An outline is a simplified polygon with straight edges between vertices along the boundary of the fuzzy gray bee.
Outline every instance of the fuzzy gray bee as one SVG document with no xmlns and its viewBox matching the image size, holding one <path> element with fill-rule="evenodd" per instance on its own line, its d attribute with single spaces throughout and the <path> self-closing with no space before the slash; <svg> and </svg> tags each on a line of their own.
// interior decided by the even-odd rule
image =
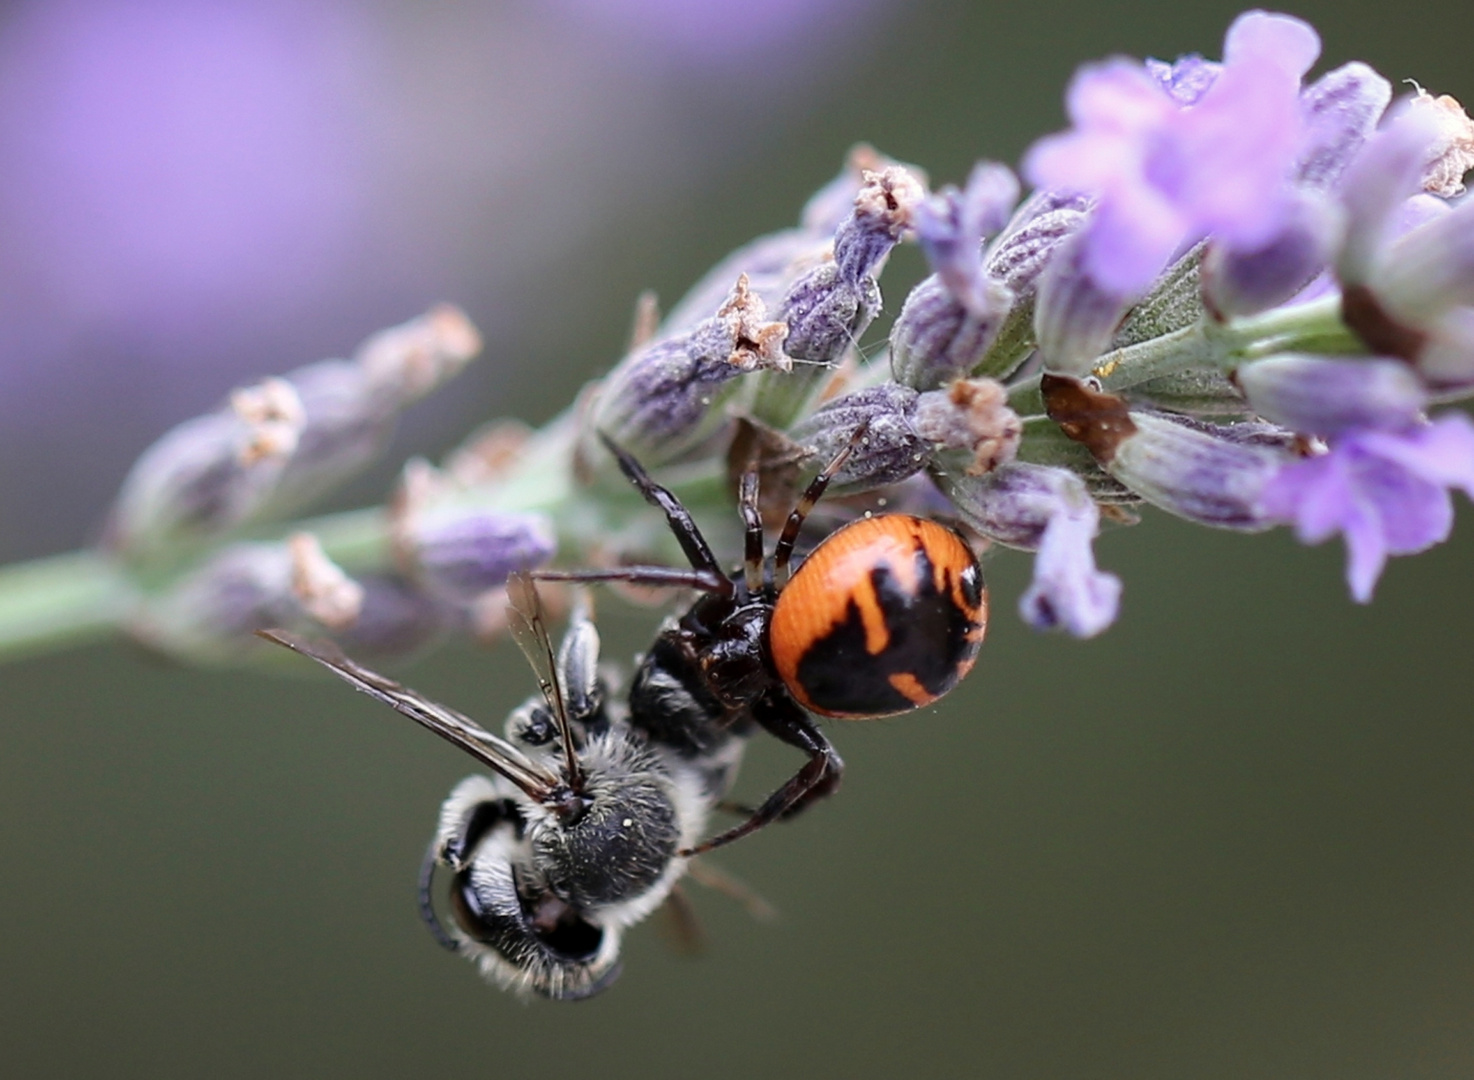
<svg viewBox="0 0 1474 1080">
<path fill-rule="evenodd" d="M 598 669 L 599 635 L 584 610 L 577 610 L 555 654 L 532 584 L 518 577 L 511 582 L 513 634 L 534 668 L 542 692 L 509 714 L 503 738 L 486 731 L 470 719 L 342 656 L 335 648 L 271 629 L 261 635 L 318 661 L 341 678 L 451 742 L 491 769 L 494 775 L 472 775 L 457 785 L 445 802 L 421 872 L 420 908 L 427 925 L 444 946 L 473 960 L 488 979 L 508 989 L 564 1000 L 588 998 L 618 978 L 621 935 L 667 900 L 705 831 L 710 812 L 731 785 L 746 742 L 739 730 L 710 730 L 699 753 L 666 743 L 630 726 L 628 709 L 612 695 Z M 449 921 L 435 911 L 435 871 L 449 871 Z"/>
</svg>

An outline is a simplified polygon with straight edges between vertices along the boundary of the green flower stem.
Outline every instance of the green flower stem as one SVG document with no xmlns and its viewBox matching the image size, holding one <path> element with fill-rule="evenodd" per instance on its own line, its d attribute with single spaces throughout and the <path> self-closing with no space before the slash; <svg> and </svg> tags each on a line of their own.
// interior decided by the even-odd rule
<svg viewBox="0 0 1474 1080">
<path fill-rule="evenodd" d="M 1339 295 L 1222 324 L 1202 321 L 1171 333 L 1115 350 L 1102 357 L 1093 370 L 1105 390 L 1116 393 L 1152 379 L 1194 369 L 1215 368 L 1228 372 L 1244 361 L 1283 352 L 1308 352 L 1322 354 L 1355 354 L 1365 352 L 1365 347 L 1341 321 Z"/>
<path fill-rule="evenodd" d="M 271 542 L 290 532 L 310 532 L 318 538 L 328 555 L 350 574 L 389 569 L 393 564 L 389 514 L 381 505 L 315 517 L 229 538 L 208 549 L 193 548 L 151 566 L 147 572 L 126 568 L 103 554 L 86 550 L 0 568 L 0 662 L 57 651 L 113 636 L 151 592 L 163 589 L 218 548 L 243 539 Z M 560 440 L 550 440 L 541 447 L 549 453 L 528 456 L 521 468 L 484 491 L 485 503 L 498 509 L 540 511 L 554 517 L 565 550 L 575 566 L 583 549 L 618 528 L 648 530 L 651 546 L 678 562 L 682 555 L 662 522 L 650 518 L 642 500 L 621 476 L 590 488 L 578 488 L 560 451 L 570 447 Z M 713 520 L 715 535 L 722 536 L 730 513 L 724 471 L 717 462 L 705 462 L 679 470 L 664 478 L 689 507 Z"/>
<path fill-rule="evenodd" d="M 136 590 L 111 559 L 94 552 L 84 551 L 45 558 L 0 568 L 0 662 L 109 638 L 136 600 Z"/>
</svg>

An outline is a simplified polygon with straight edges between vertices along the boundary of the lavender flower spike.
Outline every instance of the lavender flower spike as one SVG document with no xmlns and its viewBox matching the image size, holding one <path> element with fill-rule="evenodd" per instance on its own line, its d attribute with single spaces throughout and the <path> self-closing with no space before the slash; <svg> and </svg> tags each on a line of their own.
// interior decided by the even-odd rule
<svg viewBox="0 0 1474 1080">
<path fill-rule="evenodd" d="M 1368 603 L 1388 556 L 1418 553 L 1448 538 L 1454 515 L 1448 489 L 1457 487 L 1474 499 L 1474 423 L 1462 414 L 1453 413 L 1399 433 L 1371 431 L 1351 434 L 1333 443 L 1327 453 L 1285 465 L 1263 490 L 1261 504 L 1265 515 L 1294 526 L 1299 540 L 1317 545 L 1338 532 L 1344 536 L 1348 554 L 1346 574 L 1354 600 Z"/>
<path fill-rule="evenodd" d="M 1142 64 L 1121 58 L 1082 69 L 1069 88 L 1067 105 L 1075 129 L 1037 142 L 1024 161 L 1024 174 L 1036 185 L 1084 192 L 1099 197 L 1097 213 L 1089 228 L 1085 266 L 1104 290 L 1132 296 L 1145 288 L 1181 246 L 1212 232 L 1237 246 L 1252 248 L 1265 242 L 1281 223 L 1283 187 L 1300 155 L 1304 124 L 1299 98 L 1301 78 L 1319 54 L 1319 39 L 1310 25 L 1289 16 L 1251 11 L 1237 18 L 1226 35 L 1222 69 L 1189 109 L 1183 107 Z"/>
</svg>

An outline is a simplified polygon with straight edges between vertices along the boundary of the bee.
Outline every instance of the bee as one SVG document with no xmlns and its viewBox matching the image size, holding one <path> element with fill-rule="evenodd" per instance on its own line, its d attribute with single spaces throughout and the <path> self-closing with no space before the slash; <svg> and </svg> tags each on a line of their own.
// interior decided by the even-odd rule
<svg viewBox="0 0 1474 1080">
<path fill-rule="evenodd" d="M 357 689 L 385 703 L 458 747 L 493 773 L 470 775 L 454 788 L 444 803 L 420 873 L 419 910 L 430 931 L 443 946 L 472 960 L 488 979 L 505 989 L 573 1001 L 596 994 L 619 977 L 621 934 L 664 903 L 687 867 L 677 852 L 695 845 L 704 833 L 710 812 L 732 783 L 745 741 L 734 733 L 711 733 L 701 754 L 684 754 L 635 730 L 599 671 L 599 636 L 583 605 L 576 607 L 560 646 L 555 653 L 537 594 L 526 577 L 512 580 L 510 621 L 514 636 L 534 669 L 541 692 L 511 712 L 502 738 L 471 719 L 345 657 L 333 647 L 273 629 L 260 635 L 315 660 Z M 449 921 L 436 912 L 435 876 L 447 871 Z"/>
<path fill-rule="evenodd" d="M 739 573 L 725 573 L 687 509 L 629 455 L 606 439 L 621 469 L 645 499 L 664 513 L 690 568 L 643 566 L 517 575 L 509 584 L 509 623 L 538 680 L 540 693 L 509 714 L 503 737 L 322 645 L 273 629 L 261 636 L 301 653 L 457 746 L 493 772 L 463 780 L 446 799 L 420 874 L 419 909 L 437 941 L 476 962 L 485 976 L 503 987 L 566 1001 L 591 996 L 618 978 L 621 934 L 668 900 L 692 858 L 796 813 L 839 787 L 844 763 L 809 714 L 843 718 L 889 716 L 936 701 L 973 666 L 986 625 L 986 591 L 976 558 L 960 535 L 934 522 L 901 514 L 860 519 L 834 532 L 791 573 L 793 553 L 804 520 L 849 455 L 855 439 L 813 479 L 785 523 L 771 559 L 767 559 L 754 469 L 739 483 L 745 554 Z M 622 701 L 599 674 L 599 637 L 585 606 L 578 606 L 555 653 L 533 580 L 612 581 L 691 588 L 700 595 L 682 615 L 667 622 L 642 658 Z M 807 762 L 734 828 L 703 840 L 712 811 L 724 805 L 750 735 L 760 728 L 806 753 Z M 440 869 L 449 872 L 449 924 L 436 911 L 434 878 Z"/>
</svg>

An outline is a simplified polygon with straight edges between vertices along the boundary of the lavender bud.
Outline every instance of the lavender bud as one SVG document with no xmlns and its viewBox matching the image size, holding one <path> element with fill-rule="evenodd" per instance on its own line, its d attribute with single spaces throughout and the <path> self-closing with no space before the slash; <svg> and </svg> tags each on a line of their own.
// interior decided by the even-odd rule
<svg viewBox="0 0 1474 1080">
<path fill-rule="evenodd" d="M 859 338 L 881 308 L 882 298 L 878 283 L 868 275 L 855 282 L 847 281 L 838 263 L 826 263 L 805 275 L 793 285 L 785 297 L 780 312 L 780 319 L 790 328 L 786 350 L 791 356 L 822 368 L 835 362 L 848 348 L 858 343 Z"/>
<path fill-rule="evenodd" d="M 894 166 L 878 174 L 868 174 L 851 213 L 835 232 L 834 261 L 811 270 L 792 285 L 780 308 L 779 317 L 790 329 L 785 349 L 792 358 L 829 365 L 857 340 L 881 308 L 881 295 L 874 274 L 911 222 L 914 209 L 922 197 L 922 186 L 905 170 Z"/>
<path fill-rule="evenodd" d="M 879 174 L 892 167 L 901 167 L 924 184 L 927 176 L 918 166 L 902 163 L 877 150 L 867 143 L 858 143 L 850 149 L 840 173 L 811 197 L 801 212 L 801 228 L 829 238 L 853 210 L 856 197 L 866 182 L 868 174 Z"/>
<path fill-rule="evenodd" d="M 1049 415 L 1070 438 L 1084 445 L 1106 471 L 1144 499 L 1173 514 L 1209 526 L 1255 532 L 1272 526 L 1259 505 L 1261 489 L 1291 455 L 1266 425 L 1218 426 L 1192 423 L 1183 418 L 1130 409 L 1124 399 L 1096 391 L 1078 380 L 1045 374 L 1041 382 Z"/>
<path fill-rule="evenodd" d="M 1308 187 L 1326 189 L 1334 185 L 1362 145 L 1371 135 L 1391 100 L 1392 90 L 1390 83 L 1366 64 L 1353 62 L 1326 73 L 1301 92 L 1301 104 L 1306 126 L 1303 151 L 1296 170 L 1297 180 Z"/>
<path fill-rule="evenodd" d="M 1009 371 L 993 372 L 983 364 L 1010 308 L 1013 295 L 997 282 L 989 294 L 987 311 L 963 305 L 939 275 L 933 274 L 912 289 L 892 327 L 890 338 L 890 366 L 896 381 L 917 389 L 931 390 L 976 372 L 987 375 L 1007 375 Z M 1016 358 L 1009 356 L 1006 362 L 1011 369 Z"/>
<path fill-rule="evenodd" d="M 766 322 L 764 302 L 750 291 L 746 277 L 741 277 L 716 315 L 684 334 L 656 342 L 624 358 L 601 387 L 593 412 L 593 430 L 602 431 L 649 466 L 668 461 L 712 433 L 725 420 L 718 403 L 739 375 L 765 368 L 785 372 L 793 365 L 783 349 L 787 328 L 782 322 Z"/>
<path fill-rule="evenodd" d="M 946 388 L 920 394 L 916 402 L 914 425 L 918 433 L 933 445 L 935 465 L 948 470 L 960 470 L 969 475 L 984 474 L 1014 459 L 1022 436 L 1022 421 L 1009 406 L 1007 390 L 998 381 L 988 378 L 957 380 Z"/>
<path fill-rule="evenodd" d="M 733 281 L 745 274 L 751 291 L 770 309 L 776 309 L 797 279 L 832 259 L 834 232 L 851 213 L 867 172 L 879 172 L 898 163 L 864 143 L 852 148 L 840 173 L 805 204 L 800 225 L 758 238 L 729 254 L 699 280 L 672 309 L 660 327 L 659 338 L 687 332 L 711 315 L 729 293 Z M 922 175 L 914 166 L 906 166 L 913 174 Z"/>
<path fill-rule="evenodd" d="M 1334 359 L 1317 356 L 1289 354 L 1267 358 L 1240 366 L 1233 375 L 1255 413 L 1272 422 L 1304 435 L 1333 436 L 1355 429 L 1402 430 L 1416 422 L 1426 407 L 1428 394 L 1414 371 L 1401 361 L 1373 359 Z"/>
<path fill-rule="evenodd" d="M 984 273 L 981 243 L 985 236 L 1001 228 L 1018 195 L 1017 179 L 1004 167 L 982 162 L 972 172 L 965 193 L 949 187 L 921 204 L 916 213 L 918 240 L 935 273 L 911 291 L 891 331 L 891 366 L 897 380 L 919 389 L 933 389 L 977 371 L 1013 302 L 1013 295 L 1006 285 Z M 980 374 L 1007 374 L 985 368 Z"/>
<path fill-rule="evenodd" d="M 1264 486 L 1290 455 L 1226 438 L 1164 414 L 1135 413 L 1136 434 L 1122 443 L 1107 470 L 1143 498 L 1170 513 L 1205 525 L 1242 531 L 1260 531 L 1275 524 L 1264 516 L 1258 500 Z"/>
<path fill-rule="evenodd" d="M 1388 249 L 1373 286 L 1377 297 L 1391 317 L 1408 326 L 1417 327 L 1431 322 L 1450 308 L 1474 304 L 1474 202 L 1464 200 L 1449 212 L 1437 216 L 1399 238 Z"/>
<path fill-rule="evenodd" d="M 1256 314 L 1290 300 L 1326 268 L 1341 239 L 1342 220 L 1335 206 L 1323 198 L 1303 194 L 1294 196 L 1294 211 L 1288 215 L 1280 229 L 1264 243 L 1251 250 L 1235 249 L 1224 243 L 1210 243 L 1201 265 L 1202 292 L 1207 305 L 1219 319 Z"/>
<path fill-rule="evenodd" d="M 825 404 L 791 430 L 791 438 L 811 450 L 821 461 L 830 459 L 847 445 L 861 423 L 868 425 L 865 434 L 831 484 L 831 492 L 855 492 L 898 482 L 924 469 L 933 447 L 917 430 L 914 423 L 918 392 L 890 382 L 848 393 Z"/>
<path fill-rule="evenodd" d="M 125 479 L 109 523 L 108 544 L 135 559 L 183 539 L 220 533 L 247 519 L 269 494 L 298 443 L 303 422 L 300 398 L 286 380 L 272 379 L 236 394 L 232 402 L 275 402 L 270 410 L 230 406 L 174 427 L 144 452 Z"/>
<path fill-rule="evenodd" d="M 998 282 L 1013 296 L 1012 305 L 992 339 L 984 358 L 971 369 L 974 373 L 1005 379 L 1023 363 L 1035 348 L 1034 318 L 1039 281 L 1057 250 L 1086 223 L 1091 202 L 1087 196 L 1045 189 L 1034 194 L 1018 209 L 1010 223 L 991 245 L 984 262 L 987 279 Z"/>
<path fill-rule="evenodd" d="M 232 663 L 253 651 L 255 630 L 278 626 L 320 633 L 325 628 L 340 630 L 353 625 L 365 606 L 365 589 L 329 560 L 314 537 L 299 533 L 281 543 L 242 543 L 226 547 L 160 595 L 148 597 L 126 628 L 133 637 L 166 653 L 192 661 L 215 664 Z"/>
<path fill-rule="evenodd" d="M 790 435 L 822 460 L 833 456 L 847 444 L 863 422 L 867 430 L 834 481 L 831 490 L 853 493 L 900 482 L 934 463 L 969 473 L 982 473 L 1013 457 L 1021 435 L 1021 422 L 1008 406 L 1005 389 L 993 380 L 961 380 L 945 390 L 921 393 L 890 382 L 858 390 L 829 402 L 799 424 Z"/>
<path fill-rule="evenodd" d="M 912 226 L 916 208 L 925 195 L 925 188 L 915 176 L 902 166 L 891 166 L 880 171 L 865 174 L 864 183 L 856 197 L 852 212 L 836 230 L 834 242 L 835 262 L 844 281 L 854 284 L 878 273 L 882 263 L 905 231 Z"/>
<path fill-rule="evenodd" d="M 959 302 L 978 315 L 990 314 L 993 307 L 990 284 L 983 272 L 981 244 L 985 237 L 998 232 L 1004 225 L 1018 197 L 1018 181 L 1010 169 L 993 163 L 981 162 L 973 168 L 965 192 L 949 186 L 919 204 L 915 214 L 917 240 L 928 262 Z"/>
<path fill-rule="evenodd" d="M 1034 314 L 1034 328 L 1046 371 L 1070 374 L 1086 374 L 1110 344 L 1123 318 L 1132 305 L 1131 298 L 1110 294 L 1096 283 L 1085 267 L 1086 247 L 1078 234 L 1059 248 L 1040 281 Z"/>
<path fill-rule="evenodd" d="M 439 305 L 421 316 L 372 336 L 363 343 L 353 357 L 377 390 L 391 395 L 398 405 L 408 404 L 460 372 L 468 362 L 481 352 L 482 340 L 476 328 L 461 310 L 451 305 Z"/>
<path fill-rule="evenodd" d="M 1346 216 L 1345 240 L 1336 262 L 1337 276 L 1346 288 L 1368 285 L 1377 273 L 1380 256 L 1397 228 L 1401 211 L 1407 200 L 1420 190 L 1422 173 L 1439 138 L 1437 119 L 1427 110 L 1409 109 L 1406 105 L 1394 109 L 1390 120 L 1366 142 L 1346 170 L 1340 188 Z"/>
<path fill-rule="evenodd" d="M 1087 221 L 1091 200 L 1087 196 L 1054 190 L 1044 190 L 1035 193 L 1020 206 L 1004 230 L 992 243 L 986 259 L 986 270 L 990 277 L 1001 281 L 1020 298 L 1032 295 L 1045 269 L 1060 246 L 1079 231 Z"/>
<path fill-rule="evenodd" d="M 967 525 L 990 539 L 1009 547 L 1030 551 L 1038 550 L 1050 520 L 1062 512 L 1079 511 L 1092 502 L 1083 482 L 1067 469 L 1018 461 L 1013 461 L 985 474 L 972 475 L 957 473 L 936 474 L 938 483 Z"/>
<path fill-rule="evenodd" d="M 132 560 L 156 557 L 179 545 L 219 537 L 252 523 L 283 517 L 306 505 L 371 462 L 387 441 L 399 408 L 465 362 L 480 346 L 475 330 L 456 309 L 443 308 L 369 339 L 353 361 L 325 360 L 234 392 L 225 407 L 175 427 L 142 454 L 123 483 L 109 526 L 108 545 Z"/>
<path fill-rule="evenodd" d="M 248 512 L 252 521 L 280 519 L 307 505 L 358 472 L 381 453 L 392 434 L 398 410 L 406 400 L 386 395 L 377 380 L 358 363 L 345 361 L 325 361 L 290 372 L 286 378 L 298 392 L 305 418 L 293 452 L 289 455 L 276 482 Z"/>
<path fill-rule="evenodd" d="M 410 461 L 391 509 L 391 532 L 400 563 L 430 594 L 452 604 L 467 605 L 487 590 L 502 586 L 512 573 L 539 567 L 551 559 L 557 548 L 555 530 L 547 515 L 494 509 L 464 492 L 423 461 Z"/>
</svg>

